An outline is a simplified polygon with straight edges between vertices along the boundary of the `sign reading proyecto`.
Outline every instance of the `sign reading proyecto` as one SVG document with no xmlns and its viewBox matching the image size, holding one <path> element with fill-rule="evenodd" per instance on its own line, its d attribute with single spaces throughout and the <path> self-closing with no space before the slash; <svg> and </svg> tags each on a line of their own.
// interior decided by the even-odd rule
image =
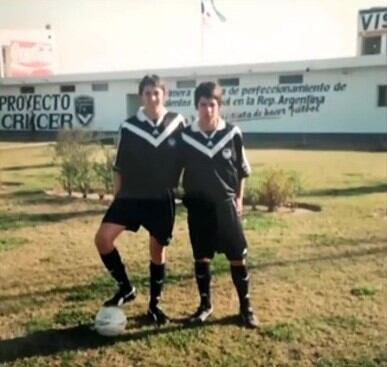
<svg viewBox="0 0 387 367">
<path fill-rule="evenodd" d="M 93 97 L 85 95 L 77 96 L 73 96 L 69 94 L 27 94 L 23 95 L 8 95 L 0 96 L 0 129 L 21 131 L 71 129 L 79 127 L 88 127 L 93 121 L 95 114 L 95 106 Z"/>
</svg>

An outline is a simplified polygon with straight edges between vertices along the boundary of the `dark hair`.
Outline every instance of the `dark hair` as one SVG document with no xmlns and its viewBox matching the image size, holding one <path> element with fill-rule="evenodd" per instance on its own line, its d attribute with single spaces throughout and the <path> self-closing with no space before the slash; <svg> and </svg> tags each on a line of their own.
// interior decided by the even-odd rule
<svg viewBox="0 0 387 367">
<path fill-rule="evenodd" d="M 194 99 L 195 107 L 198 108 L 199 101 L 201 97 L 208 98 L 212 98 L 216 99 L 219 105 L 219 107 L 222 103 L 222 90 L 220 86 L 215 82 L 210 82 L 204 82 L 200 83 L 198 87 L 195 90 Z"/>
<path fill-rule="evenodd" d="M 160 79 L 161 78 L 157 75 L 153 74 L 154 75 L 145 75 L 140 82 L 139 87 L 139 95 L 141 96 L 146 86 L 150 86 L 154 87 L 163 89 L 164 94 L 166 94 L 166 87 L 164 81 Z"/>
</svg>

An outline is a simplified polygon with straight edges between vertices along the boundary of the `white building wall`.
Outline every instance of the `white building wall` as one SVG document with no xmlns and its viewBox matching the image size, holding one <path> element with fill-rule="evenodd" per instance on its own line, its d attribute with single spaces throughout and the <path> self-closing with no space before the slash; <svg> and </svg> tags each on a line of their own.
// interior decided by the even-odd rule
<svg viewBox="0 0 387 367">
<path fill-rule="evenodd" d="M 386 65 L 375 65 L 364 67 L 348 67 L 344 65 L 337 68 L 321 69 L 311 67 L 309 71 L 292 70 L 291 74 L 303 74 L 303 86 L 323 86 L 322 90 L 298 93 L 272 92 L 263 88 L 275 89 L 278 85 L 278 77 L 288 72 L 232 73 L 203 74 L 199 76 L 186 75 L 184 79 L 195 79 L 198 85 L 201 81 L 223 78 L 239 78 L 240 82 L 239 86 L 225 88 L 223 113 L 227 119 L 239 125 L 244 132 L 255 133 L 386 133 L 387 115 L 387 107 L 377 107 L 377 85 L 387 85 L 387 76 Z M 109 82 L 109 91 L 92 92 L 92 81 L 53 83 L 35 82 L 35 95 L 48 98 L 55 95 L 66 96 L 68 104 L 66 109 L 58 108 L 43 109 L 42 103 L 16 111 L 9 105 L 10 98 L 30 98 L 31 95 L 20 95 L 20 88 L 23 84 L 0 84 L 0 131 L 12 131 L 12 121 L 16 114 L 26 116 L 34 115 L 67 114 L 67 119 L 71 115 L 72 123 L 64 127 L 89 129 L 95 131 L 117 131 L 119 125 L 127 116 L 127 94 L 137 94 L 139 77 L 124 80 L 103 80 L 96 78 L 98 83 Z M 176 81 L 184 78 L 174 78 L 172 72 L 166 78 L 168 88 L 174 96 L 170 99 L 171 109 L 181 113 L 191 122 L 196 114 L 193 103 L 193 89 L 176 89 Z M 75 116 L 75 97 L 88 96 L 94 99 L 94 117 L 84 127 Z M 60 93 L 60 85 L 75 84 L 76 93 Z M 49 117 L 43 116 L 41 126 L 37 126 L 37 130 L 45 130 L 49 128 L 47 121 Z M 19 130 L 30 131 L 30 126 L 19 124 L 15 127 Z M 284 102 L 286 98 L 297 98 L 293 112 L 290 100 Z M 298 99 L 309 97 L 309 103 Z M 55 130 L 59 123 L 54 123 L 51 127 Z M 287 84 L 290 88 L 300 84 Z M 54 120 L 59 121 L 61 117 L 55 116 Z"/>
<path fill-rule="evenodd" d="M 224 106 L 223 111 L 228 119 L 238 124 L 244 132 L 255 133 L 263 132 L 268 133 L 379 133 L 386 132 L 387 107 L 377 107 L 377 85 L 387 85 L 387 75 L 385 67 L 375 67 L 371 69 L 345 69 L 325 71 L 312 71 L 303 73 L 304 77 L 303 85 L 319 85 L 324 84 L 330 91 L 303 93 L 283 93 L 247 94 L 246 88 L 267 87 L 275 87 L 278 83 L 278 74 L 251 75 L 241 75 L 240 80 L 240 86 L 236 88 L 230 87 L 226 89 L 224 100 L 230 99 L 230 106 Z M 291 112 L 290 103 L 280 103 L 286 97 L 292 97 L 296 98 L 310 96 L 321 102 L 312 103 L 308 112 Z M 193 107 L 189 108 L 173 108 L 191 119 L 195 114 Z M 247 105 L 248 97 L 256 99 L 248 101 L 254 105 Z M 243 105 L 235 106 L 238 101 L 242 101 Z M 302 108 L 306 105 L 301 103 L 297 105 Z M 271 113 L 275 116 L 264 116 Z M 259 112 L 262 116 L 256 116 Z M 242 117 L 237 116 L 242 113 Z"/>
</svg>

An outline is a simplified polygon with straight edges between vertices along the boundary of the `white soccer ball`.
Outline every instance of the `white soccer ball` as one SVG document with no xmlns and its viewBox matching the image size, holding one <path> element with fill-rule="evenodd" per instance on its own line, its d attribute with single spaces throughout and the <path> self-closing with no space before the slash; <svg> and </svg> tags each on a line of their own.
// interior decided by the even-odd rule
<svg viewBox="0 0 387 367">
<path fill-rule="evenodd" d="M 121 308 L 113 306 L 107 307 L 102 307 L 98 312 L 95 318 L 95 328 L 97 332 L 101 335 L 106 336 L 115 336 L 119 335 L 123 333 L 127 324 L 127 320 L 126 316 L 124 312 Z"/>
</svg>

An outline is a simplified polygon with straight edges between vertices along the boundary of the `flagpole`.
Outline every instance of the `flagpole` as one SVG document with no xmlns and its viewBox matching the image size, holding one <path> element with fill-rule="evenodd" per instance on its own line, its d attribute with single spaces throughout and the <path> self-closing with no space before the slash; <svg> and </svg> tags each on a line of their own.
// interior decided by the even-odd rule
<svg viewBox="0 0 387 367">
<path fill-rule="evenodd" d="M 210 27 L 215 25 L 217 23 L 222 23 L 226 21 L 226 19 L 223 14 L 219 12 L 214 3 L 214 0 L 200 0 L 201 8 L 201 19 L 200 42 L 200 55 L 201 63 L 204 64 L 206 60 L 206 48 L 205 39 L 208 36 L 204 33 L 208 33 Z M 210 41 L 206 43 L 211 43 Z"/>
<path fill-rule="evenodd" d="M 5 45 L 4 47 L 1 43 L 0 46 L 0 78 L 5 78 L 5 59 L 4 61 L 5 53 Z"/>
<path fill-rule="evenodd" d="M 204 62 L 204 29 L 203 8 L 203 4 L 201 0 L 200 1 L 200 41 L 200 64 L 203 64 Z"/>
</svg>

